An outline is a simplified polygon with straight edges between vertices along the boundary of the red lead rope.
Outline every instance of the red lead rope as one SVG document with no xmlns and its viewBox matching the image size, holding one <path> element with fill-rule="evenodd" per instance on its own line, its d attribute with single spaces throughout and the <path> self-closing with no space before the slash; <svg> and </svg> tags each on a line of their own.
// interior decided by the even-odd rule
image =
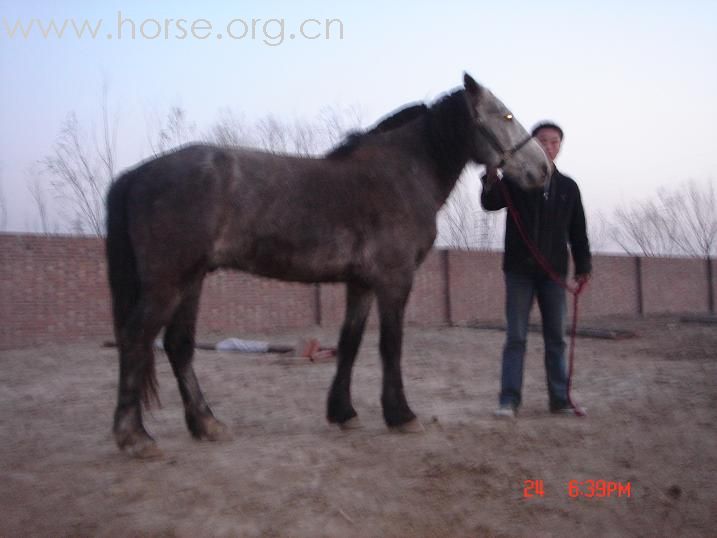
<svg viewBox="0 0 717 538">
<path fill-rule="evenodd" d="M 586 411 L 575 403 L 572 398 L 571 391 L 572 379 L 574 368 L 574 356 L 578 314 L 578 299 L 580 294 L 584 289 L 587 283 L 586 281 L 580 281 L 575 287 L 571 286 L 557 274 L 527 235 L 520 216 L 515 207 L 506 185 L 501 181 L 498 181 L 509 212 L 515 223 L 519 233 L 534 259 L 553 281 L 563 287 L 567 292 L 573 296 L 573 301 L 572 324 L 570 337 L 569 356 L 569 365 L 567 383 L 567 395 L 568 401 L 576 416 L 586 416 Z"/>
</svg>

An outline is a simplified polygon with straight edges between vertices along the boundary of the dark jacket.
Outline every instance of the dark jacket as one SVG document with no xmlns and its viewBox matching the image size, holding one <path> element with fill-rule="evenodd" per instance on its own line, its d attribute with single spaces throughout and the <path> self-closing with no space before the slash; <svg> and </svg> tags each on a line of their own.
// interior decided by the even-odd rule
<svg viewBox="0 0 717 538">
<path fill-rule="evenodd" d="M 566 277 L 568 269 L 568 255 L 567 246 L 570 245 L 575 267 L 575 274 L 584 274 L 592 272 L 591 255 L 586 229 L 585 215 L 578 186 L 574 180 L 555 169 L 546 193 L 543 189 L 524 191 L 509 181 L 503 181 L 522 221 L 526 233 L 557 274 Z M 503 271 L 532 275 L 546 274 L 534 259 L 517 229 L 513 219 L 509 213 L 506 218 L 505 248 L 503 260 Z M 491 187 L 484 187 L 481 197 L 481 204 L 484 209 L 492 211 L 505 208 L 506 204 L 500 186 L 496 184 Z"/>
</svg>

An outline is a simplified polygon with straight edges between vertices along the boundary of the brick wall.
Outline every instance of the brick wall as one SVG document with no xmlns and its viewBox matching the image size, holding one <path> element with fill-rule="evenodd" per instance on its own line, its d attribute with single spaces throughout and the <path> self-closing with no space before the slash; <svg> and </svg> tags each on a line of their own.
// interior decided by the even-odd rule
<svg viewBox="0 0 717 538">
<path fill-rule="evenodd" d="M 406 323 L 418 325 L 439 325 L 447 323 L 445 293 L 445 276 L 443 270 L 443 251 L 433 250 L 427 257 L 415 276 L 413 289 L 406 310 L 405 317 Z M 327 326 L 339 327 L 343 321 L 345 306 L 345 288 L 343 284 L 327 284 L 320 286 L 321 304 L 320 308 L 321 324 Z M 370 327 L 376 327 L 378 323 L 377 305 L 374 300 L 368 323 Z"/>
<path fill-rule="evenodd" d="M 443 251 L 433 250 L 427 257 L 415 275 L 413 287 L 406 310 L 405 319 L 408 324 L 428 326 L 446 324 L 448 321 L 446 317 L 445 284 L 445 277 L 443 269 Z"/>
<path fill-rule="evenodd" d="M 0 349 L 77 341 L 99 341 L 112 337 L 109 294 L 106 279 L 103 241 L 93 238 L 0 234 Z M 237 336 L 275 329 L 294 329 L 313 326 L 318 322 L 326 326 L 339 327 L 343 318 L 345 294 L 343 285 L 308 285 L 284 283 L 235 272 L 219 271 L 207 277 L 204 284 L 199 323 L 199 333 L 214 332 Z M 615 314 L 639 314 L 640 281 L 644 313 L 679 312 L 707 313 L 708 309 L 708 291 L 707 264 L 702 260 L 671 258 L 641 258 L 639 276 L 636 258 L 624 256 L 595 256 L 595 277 L 581 302 L 581 318 Z M 417 325 L 461 324 L 471 320 L 497 321 L 503 319 L 504 287 L 500 253 L 433 250 L 417 273 L 406 313 L 406 323 Z M 377 318 L 375 305 L 368 323 L 376 327 Z M 712 286 L 717 295 L 717 287 L 713 278 Z"/>
<path fill-rule="evenodd" d="M 488 321 L 502 320 L 504 316 L 504 280 L 501 268 L 502 254 L 494 252 L 448 251 L 448 264 L 449 294 L 451 310 L 450 321 L 456 325 L 477 319 Z"/>
<path fill-rule="evenodd" d="M 288 283 L 269 280 L 238 272 L 218 271 L 205 278 L 200 306 L 200 317 L 198 323 L 198 333 L 211 332 L 232 333 L 238 329 L 249 332 L 257 332 L 270 328 L 291 329 L 313 325 L 316 319 L 315 296 L 315 286 Z"/>
<path fill-rule="evenodd" d="M 686 259 L 644 258 L 642 262 L 644 309 L 645 314 L 672 312 L 706 312 L 708 308 L 708 292 L 707 269 L 705 261 L 698 259 Z"/>
<path fill-rule="evenodd" d="M 580 299 L 580 317 L 594 317 L 615 314 L 636 314 L 639 310 L 637 267 L 635 258 L 626 256 L 594 256 L 593 261 L 593 278 Z"/>
<path fill-rule="evenodd" d="M 102 243 L 95 239 L 0 234 L 0 348 L 51 342 L 61 342 L 103 338 L 111 335 L 111 318 L 108 303 L 108 290 Z"/>
</svg>

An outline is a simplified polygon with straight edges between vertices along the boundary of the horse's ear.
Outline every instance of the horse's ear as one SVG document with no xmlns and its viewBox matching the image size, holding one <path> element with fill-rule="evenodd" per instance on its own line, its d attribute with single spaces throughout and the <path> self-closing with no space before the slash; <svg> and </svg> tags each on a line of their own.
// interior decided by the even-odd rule
<svg viewBox="0 0 717 538">
<path fill-rule="evenodd" d="M 473 102 L 477 102 L 482 92 L 482 88 L 468 73 L 464 73 L 464 85 L 465 89 L 472 98 Z"/>
</svg>

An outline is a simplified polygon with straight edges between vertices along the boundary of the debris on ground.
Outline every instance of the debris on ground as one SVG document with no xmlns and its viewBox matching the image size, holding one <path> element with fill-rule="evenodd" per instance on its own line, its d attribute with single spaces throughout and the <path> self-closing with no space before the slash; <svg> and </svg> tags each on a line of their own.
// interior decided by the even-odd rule
<svg viewBox="0 0 717 538">
<path fill-rule="evenodd" d="M 717 314 L 707 314 L 703 315 L 687 315 L 680 317 L 680 322 L 687 323 L 713 324 L 717 324 Z"/>
<path fill-rule="evenodd" d="M 634 338 L 638 336 L 634 331 L 623 329 L 612 329 L 588 327 L 578 327 L 576 334 L 579 337 L 603 339 L 614 340 L 618 340 Z M 506 324 L 475 321 L 466 324 L 467 327 L 475 329 L 506 331 Z M 529 324 L 529 332 L 542 332 L 542 326 L 539 324 Z M 566 334 L 570 335 L 570 328 L 566 327 Z"/>
<path fill-rule="evenodd" d="M 194 345 L 196 349 L 221 352 L 256 353 L 293 354 L 300 358 L 307 358 L 313 362 L 321 362 L 331 360 L 337 355 L 336 347 L 323 347 L 316 338 L 300 339 L 295 346 L 272 344 L 266 341 L 248 340 L 232 337 L 220 341 L 215 344 L 198 342 Z M 162 339 L 157 339 L 154 343 L 155 349 L 164 350 L 164 345 Z M 104 341 L 101 347 L 118 347 L 115 341 Z"/>
</svg>

